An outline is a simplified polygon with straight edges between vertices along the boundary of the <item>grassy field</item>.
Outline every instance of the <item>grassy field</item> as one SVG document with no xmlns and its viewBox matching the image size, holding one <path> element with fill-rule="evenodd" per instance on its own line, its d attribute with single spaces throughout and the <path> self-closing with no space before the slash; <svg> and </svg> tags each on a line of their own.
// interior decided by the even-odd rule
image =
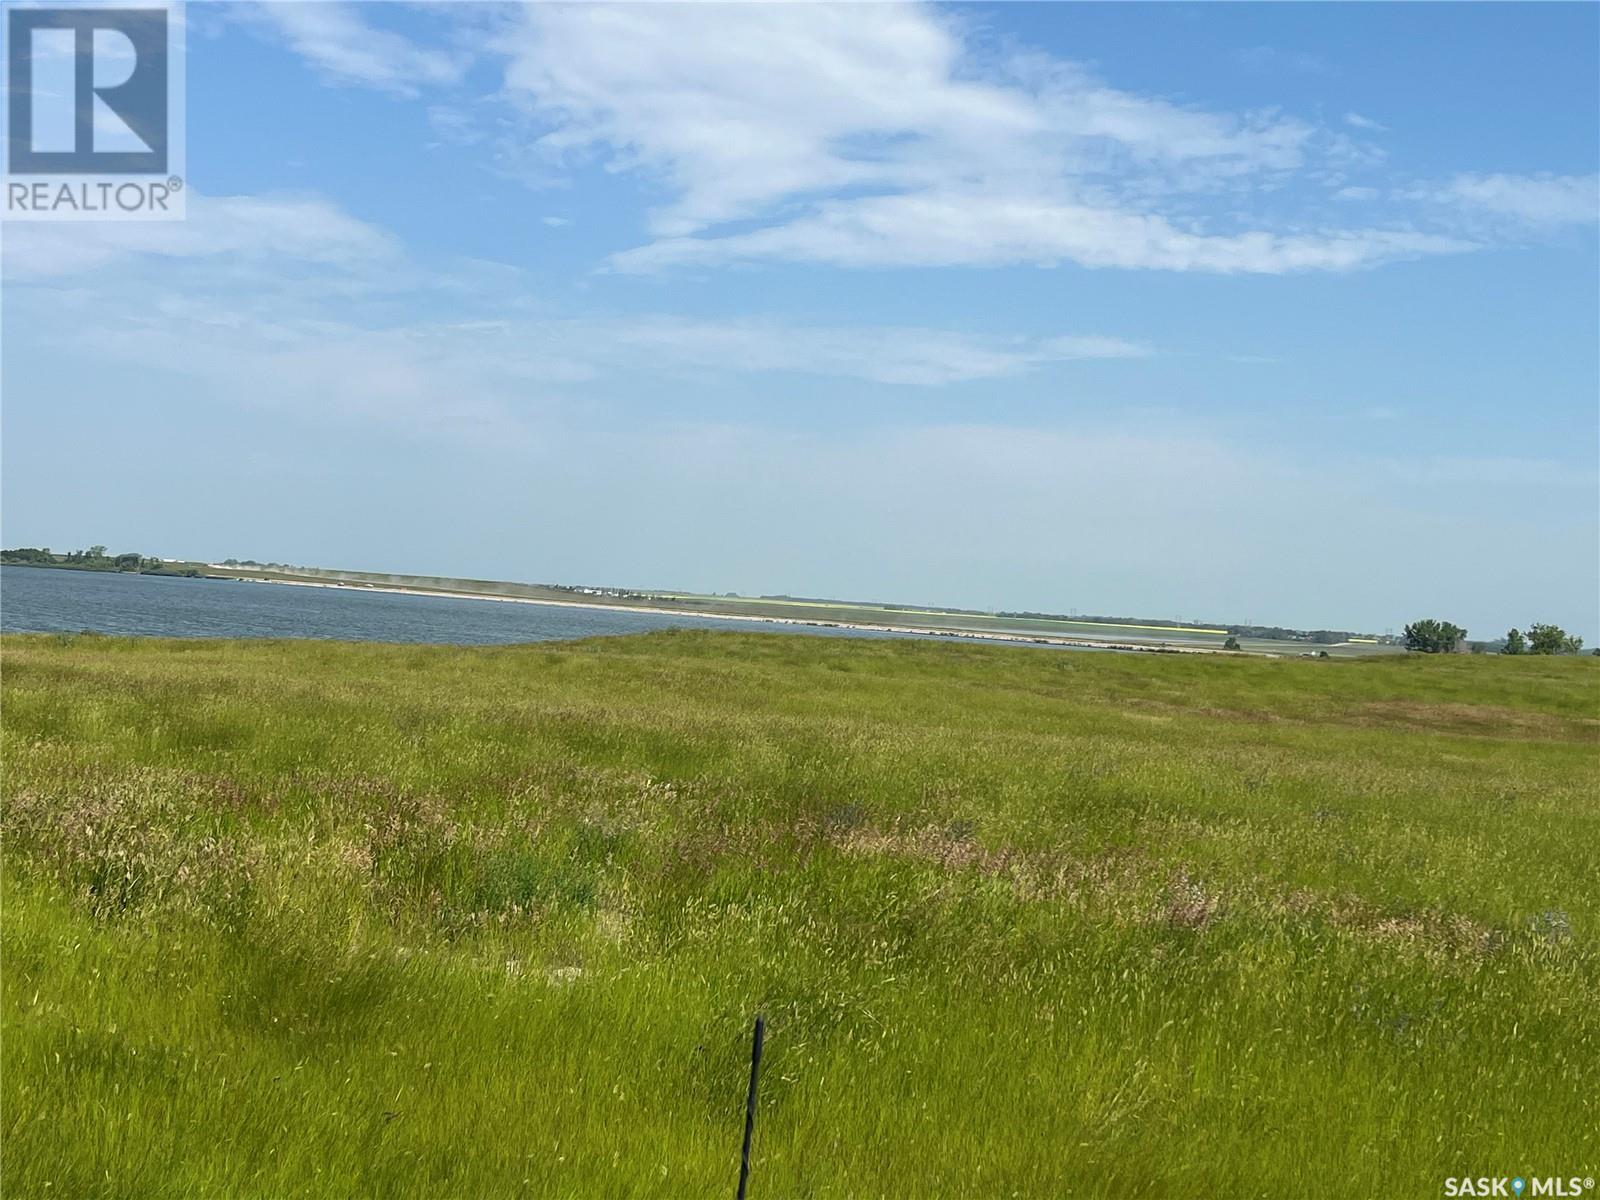
<svg viewBox="0 0 1600 1200">
<path fill-rule="evenodd" d="M 1600 661 L 1488 657 L 1328 660 L 1089 654 L 991 646 L 676 632 L 582 643 L 486 649 L 29 636 L 4 638 L 3 1191 L 4 1197 L 697 1197 L 733 1194 L 751 1017 L 770 1024 L 752 1197 L 1434 1197 L 1450 1175 L 1600 1175 Z"/>
</svg>

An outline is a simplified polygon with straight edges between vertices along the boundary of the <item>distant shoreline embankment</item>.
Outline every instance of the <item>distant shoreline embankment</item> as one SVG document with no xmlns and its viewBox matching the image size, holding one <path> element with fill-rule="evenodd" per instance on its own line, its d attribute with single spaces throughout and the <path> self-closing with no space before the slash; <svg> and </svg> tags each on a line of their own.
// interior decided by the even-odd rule
<svg viewBox="0 0 1600 1200">
<path fill-rule="evenodd" d="M 730 613 L 707 613 L 664 606 L 628 605 L 514 596 L 485 593 L 348 582 L 252 578 L 247 576 L 219 575 L 211 578 L 258 584 L 408 595 L 436 598 L 475 600 L 651 615 L 673 615 L 719 621 L 740 621 L 764 624 L 832 628 L 1020 644 L 1153 653 L 1237 653 L 1210 646 L 1178 646 L 1163 642 L 1144 643 L 998 631 L 983 631 Z"/>
</svg>

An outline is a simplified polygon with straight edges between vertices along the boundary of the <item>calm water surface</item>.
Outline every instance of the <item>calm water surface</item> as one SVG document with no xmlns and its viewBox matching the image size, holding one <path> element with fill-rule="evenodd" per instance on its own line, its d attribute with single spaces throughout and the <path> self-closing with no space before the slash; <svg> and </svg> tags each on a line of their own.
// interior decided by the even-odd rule
<svg viewBox="0 0 1600 1200">
<path fill-rule="evenodd" d="M 706 628 L 838 636 L 899 637 L 916 636 L 664 614 L 650 614 L 391 593 L 42 568 L 0 567 L 0 629 L 7 631 L 94 631 L 109 634 L 178 637 L 269 637 L 470 644 L 515 643 L 635 633 L 670 628 Z"/>
</svg>

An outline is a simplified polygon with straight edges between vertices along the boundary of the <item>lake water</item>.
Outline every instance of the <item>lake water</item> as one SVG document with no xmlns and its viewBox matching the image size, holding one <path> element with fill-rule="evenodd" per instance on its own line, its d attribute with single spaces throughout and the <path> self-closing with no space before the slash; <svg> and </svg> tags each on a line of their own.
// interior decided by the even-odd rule
<svg viewBox="0 0 1600 1200">
<path fill-rule="evenodd" d="M 863 637 L 923 637 L 671 614 L 650 614 L 469 599 L 203 579 L 21 567 L 0 567 L 0 629 L 7 631 L 94 631 L 109 634 L 175 637 L 267 637 L 468 644 L 516 643 L 635 633 L 671 628 L 695 628 Z"/>
</svg>

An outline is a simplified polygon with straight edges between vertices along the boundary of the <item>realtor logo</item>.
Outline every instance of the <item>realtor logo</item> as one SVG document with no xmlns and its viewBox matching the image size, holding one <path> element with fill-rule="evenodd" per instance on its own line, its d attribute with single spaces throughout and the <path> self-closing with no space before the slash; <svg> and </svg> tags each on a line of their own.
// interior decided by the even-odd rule
<svg viewBox="0 0 1600 1200">
<path fill-rule="evenodd" d="M 182 217 L 182 104 L 181 9 L 148 7 L 9 7 L 7 14 L 6 217 L 29 219 L 156 219 Z"/>
</svg>

